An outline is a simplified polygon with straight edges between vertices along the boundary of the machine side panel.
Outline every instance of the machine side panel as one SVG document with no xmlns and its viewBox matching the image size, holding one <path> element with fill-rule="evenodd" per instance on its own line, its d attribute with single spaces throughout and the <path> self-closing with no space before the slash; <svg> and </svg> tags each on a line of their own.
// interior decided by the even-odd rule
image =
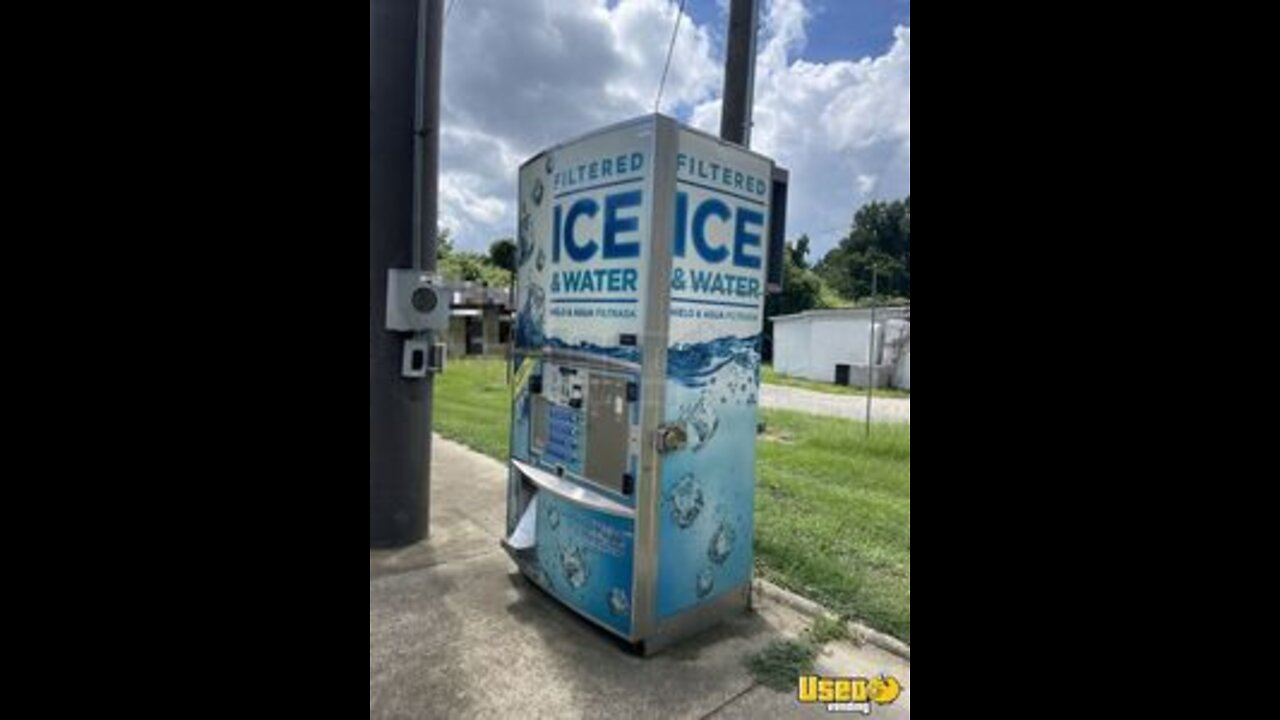
<svg viewBox="0 0 1280 720">
<path fill-rule="evenodd" d="M 772 161 L 710 137 L 680 130 L 676 157 L 677 175 L 664 422 L 683 426 L 688 443 L 662 457 L 658 555 L 657 615 L 664 620 L 707 603 L 751 580 L 760 344 L 766 272 Z"/>
</svg>

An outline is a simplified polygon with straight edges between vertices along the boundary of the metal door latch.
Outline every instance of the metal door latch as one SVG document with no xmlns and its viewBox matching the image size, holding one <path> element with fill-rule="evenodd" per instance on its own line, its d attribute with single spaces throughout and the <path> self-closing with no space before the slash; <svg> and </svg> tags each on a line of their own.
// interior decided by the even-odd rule
<svg viewBox="0 0 1280 720">
<path fill-rule="evenodd" d="M 671 425 L 660 425 L 656 431 L 656 448 L 659 453 L 666 453 L 677 450 L 685 445 L 688 439 L 686 430 L 682 424 L 673 424 Z"/>
</svg>

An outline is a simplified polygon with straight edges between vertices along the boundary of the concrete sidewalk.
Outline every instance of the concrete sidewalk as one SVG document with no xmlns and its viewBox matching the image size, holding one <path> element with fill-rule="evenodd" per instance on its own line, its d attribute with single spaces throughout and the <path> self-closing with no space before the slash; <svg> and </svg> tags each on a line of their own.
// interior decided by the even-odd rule
<svg viewBox="0 0 1280 720">
<path fill-rule="evenodd" d="M 423 543 L 395 551 L 370 551 L 370 715 L 379 718 L 540 717 L 743 718 L 830 717 L 823 705 L 799 705 L 794 692 L 780 693 L 756 684 L 743 661 L 777 637 L 797 637 L 811 622 L 789 608 L 756 595 L 754 612 L 737 615 L 715 628 L 645 659 L 524 581 L 497 544 L 505 525 L 505 471 L 500 463 L 438 436 L 434 437 L 431 537 Z M 909 662 L 870 645 L 830 644 L 818 663 L 819 674 L 869 676 L 883 671 L 900 679 L 904 691 L 894 704 L 873 707 L 873 717 L 909 718 L 911 687 Z"/>
<path fill-rule="evenodd" d="M 844 418 L 861 421 L 866 419 L 866 397 L 818 392 L 799 388 L 762 383 L 760 389 L 760 402 L 762 407 L 783 409 Z M 901 422 L 910 423 L 910 399 L 873 397 L 871 403 L 871 418 L 873 422 Z"/>
</svg>

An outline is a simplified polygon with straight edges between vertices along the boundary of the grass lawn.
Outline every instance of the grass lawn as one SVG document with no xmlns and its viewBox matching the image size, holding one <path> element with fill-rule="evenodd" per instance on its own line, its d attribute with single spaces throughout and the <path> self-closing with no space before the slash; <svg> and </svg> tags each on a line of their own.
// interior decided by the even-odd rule
<svg viewBox="0 0 1280 720">
<path fill-rule="evenodd" d="M 434 429 L 440 434 L 505 462 L 507 458 L 510 427 L 511 389 L 506 383 L 506 361 L 502 359 L 470 360 L 449 360 L 445 372 L 436 376 L 433 418 Z"/>
<path fill-rule="evenodd" d="M 787 411 L 761 409 L 767 429 L 757 444 L 756 561 L 759 574 L 841 613 L 910 642 L 909 464 L 910 456 L 909 424 L 874 423 L 868 440 L 861 422 Z M 509 391 L 504 360 L 460 360 L 449 363 L 445 373 L 436 377 L 434 424 L 439 433 L 498 459 L 506 460 L 509 426 Z"/>
<path fill-rule="evenodd" d="M 767 430 L 757 444 L 756 547 L 757 567 L 764 577 L 814 600 L 839 613 L 865 621 L 869 625 L 910 643 L 910 426 L 902 423 L 873 423 L 869 439 L 861 422 L 789 411 L 765 409 L 762 414 Z"/>
<path fill-rule="evenodd" d="M 778 374 L 771 365 L 766 364 L 761 367 L 761 381 L 770 384 L 794 387 L 832 394 L 866 396 L 866 388 L 854 386 L 846 386 L 794 377 Z M 872 392 L 872 397 L 903 398 L 910 398 L 909 391 L 893 388 L 875 388 Z"/>
</svg>

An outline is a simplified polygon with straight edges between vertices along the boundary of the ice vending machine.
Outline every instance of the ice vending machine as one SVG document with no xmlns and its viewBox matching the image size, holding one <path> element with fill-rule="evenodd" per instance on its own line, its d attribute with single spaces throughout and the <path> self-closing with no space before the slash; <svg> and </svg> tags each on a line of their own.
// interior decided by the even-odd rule
<svg viewBox="0 0 1280 720">
<path fill-rule="evenodd" d="M 656 114 L 610 127 L 539 153 L 519 170 L 517 307 L 506 537 L 501 542 L 526 577 L 579 614 L 649 653 L 749 605 L 752 570 L 754 467 L 763 304 L 768 287 L 769 255 L 781 251 L 781 208 L 786 176 L 769 159 Z"/>
</svg>

